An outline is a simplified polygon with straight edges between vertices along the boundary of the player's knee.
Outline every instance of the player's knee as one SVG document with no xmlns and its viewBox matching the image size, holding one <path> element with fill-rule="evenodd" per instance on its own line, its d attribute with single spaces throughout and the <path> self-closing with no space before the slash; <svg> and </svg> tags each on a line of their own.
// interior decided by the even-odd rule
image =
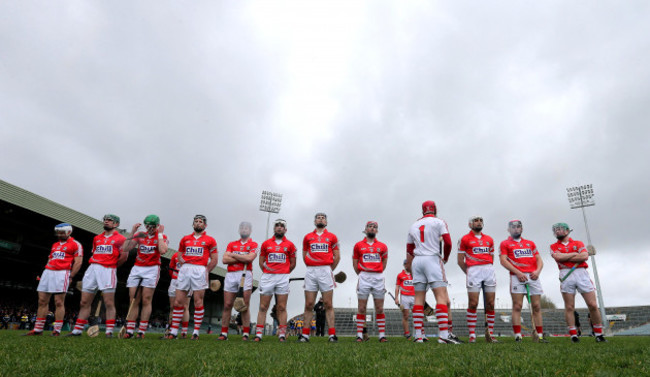
<svg viewBox="0 0 650 377">
<path fill-rule="evenodd" d="M 224 302 L 224 311 L 231 311 L 233 307 L 233 302 Z"/>
<path fill-rule="evenodd" d="M 513 303 L 513 305 L 512 310 L 516 312 L 518 312 L 520 313 L 522 309 L 522 304 L 520 303 Z"/>
<path fill-rule="evenodd" d="M 286 306 L 283 304 L 277 304 L 276 306 L 276 310 L 279 312 L 285 312 L 286 310 Z"/>
</svg>

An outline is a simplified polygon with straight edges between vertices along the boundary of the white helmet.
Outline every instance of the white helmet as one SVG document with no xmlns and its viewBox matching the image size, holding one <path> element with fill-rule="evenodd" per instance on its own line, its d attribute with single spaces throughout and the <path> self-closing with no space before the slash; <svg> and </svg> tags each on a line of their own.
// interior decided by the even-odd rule
<svg viewBox="0 0 650 377">
<path fill-rule="evenodd" d="M 70 235 L 71 234 L 73 229 L 71 225 L 67 223 L 63 223 L 56 225 L 54 229 L 55 231 L 56 232 L 64 232 L 68 235 Z"/>
</svg>

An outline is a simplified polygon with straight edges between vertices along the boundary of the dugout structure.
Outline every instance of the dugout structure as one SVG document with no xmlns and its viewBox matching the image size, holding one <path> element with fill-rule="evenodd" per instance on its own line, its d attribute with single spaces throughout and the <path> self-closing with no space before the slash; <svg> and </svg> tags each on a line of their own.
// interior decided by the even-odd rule
<svg viewBox="0 0 650 377">
<path fill-rule="evenodd" d="M 103 232 L 103 222 L 89 216 L 1 180 L 0 182 L 0 306 L 18 306 L 37 307 L 37 278 L 42 272 L 48 258 L 51 246 L 56 240 L 54 236 L 54 226 L 60 223 L 70 223 L 74 228 L 72 236 L 84 246 L 84 262 L 76 279 L 81 279 L 88 266 L 94 236 Z M 162 259 L 160 280 L 154 295 L 152 316 L 166 316 L 169 309 L 169 302 L 167 291 L 170 280 L 168 272 L 169 258 L 177 251 L 169 248 L 168 252 Z M 117 269 L 118 285 L 116 295 L 117 317 L 125 318 L 129 303 L 126 281 L 135 259 L 135 253 L 131 254 L 127 262 Z M 219 325 L 223 306 L 223 289 L 215 293 L 207 289 L 205 299 L 205 311 L 204 325 Z M 80 292 L 71 287 L 66 298 L 66 309 L 75 312 L 79 310 Z M 217 266 L 210 274 L 210 278 L 223 281 L 226 270 Z M 120 228 L 120 233 L 124 234 L 125 230 Z M 253 289 L 257 288 L 256 281 Z"/>
</svg>

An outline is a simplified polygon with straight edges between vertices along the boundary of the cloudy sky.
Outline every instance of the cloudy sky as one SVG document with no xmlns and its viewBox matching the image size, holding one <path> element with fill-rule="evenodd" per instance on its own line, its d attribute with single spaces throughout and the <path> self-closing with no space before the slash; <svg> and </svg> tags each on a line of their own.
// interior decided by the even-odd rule
<svg viewBox="0 0 650 377">
<path fill-rule="evenodd" d="M 650 108 L 650 6 L 646 1 L 498 2 L 487 4 L 468 1 L 268 2 L 167 2 L 22 1 L 0 3 L 0 178 L 98 219 L 107 212 L 120 214 L 125 229 L 152 212 L 160 215 L 174 246 L 190 231 L 193 214 L 202 213 L 208 217 L 208 231 L 223 248 L 237 237 L 237 224 L 244 219 L 253 222 L 255 240 L 264 240 L 267 215 L 258 210 L 262 189 L 284 194 L 280 216 L 288 221 L 288 238 L 300 245 L 303 236 L 313 229 L 313 213 L 324 210 L 341 242 L 342 268 L 350 278 L 335 291 L 336 306 L 357 305 L 351 255 L 367 219 L 380 222 L 379 239 L 389 244 L 388 289 L 392 291 L 404 258 L 407 227 L 420 216 L 420 202 L 431 198 L 438 203 L 440 217 L 447 221 L 454 244 L 467 230 L 467 217 L 478 213 L 486 218 L 485 232 L 499 242 L 505 238 L 508 219 L 523 219 L 525 237 L 537 243 L 546 265 L 541 277 L 546 294 L 561 306 L 557 270 L 548 253 L 553 222 L 564 221 L 572 225 L 574 238 L 587 240 L 581 211 L 569 209 L 565 188 L 586 183 L 594 184 L 596 205 L 586 210 L 606 306 L 650 304 L 649 266 L 644 214 L 650 213 L 648 151 Z M 466 304 L 465 276 L 455 263 L 455 247 L 447 271 L 456 308 Z M 507 271 L 497 265 L 499 307 L 510 303 Z M 288 314 L 298 315 L 304 302 L 300 283 L 292 283 Z M 293 275 L 305 274 L 301 260 Z"/>
</svg>

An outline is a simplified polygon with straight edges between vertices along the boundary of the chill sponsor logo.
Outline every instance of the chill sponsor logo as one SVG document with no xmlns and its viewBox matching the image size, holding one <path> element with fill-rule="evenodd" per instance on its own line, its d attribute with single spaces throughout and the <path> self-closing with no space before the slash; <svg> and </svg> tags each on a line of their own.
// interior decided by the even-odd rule
<svg viewBox="0 0 650 377">
<path fill-rule="evenodd" d="M 404 286 L 408 287 L 413 286 L 413 280 L 404 280 L 403 283 Z"/>
<path fill-rule="evenodd" d="M 329 249 L 329 248 L 328 244 L 324 243 L 312 243 L 310 246 L 312 254 L 313 253 L 327 253 Z"/>
<path fill-rule="evenodd" d="M 533 251 L 534 250 L 526 248 L 528 249 L 514 249 L 513 252 L 515 258 L 525 258 L 532 257 L 533 255 Z"/>
<path fill-rule="evenodd" d="M 267 259 L 268 263 L 286 263 L 286 254 L 282 253 L 269 253 Z"/>
<path fill-rule="evenodd" d="M 94 251 L 94 254 L 112 254 L 113 252 L 113 246 L 111 245 L 97 245 Z"/>
<path fill-rule="evenodd" d="M 201 247 L 197 247 L 189 246 L 185 248 L 185 256 L 194 256 L 199 257 L 203 256 L 203 250 L 205 250 Z"/>
<path fill-rule="evenodd" d="M 156 246 L 140 245 L 139 248 L 139 252 L 142 254 L 151 254 L 155 253 L 156 249 Z"/>
<path fill-rule="evenodd" d="M 58 252 L 53 252 L 52 255 L 51 259 L 56 259 L 58 260 L 65 259 L 65 252 L 56 251 Z"/>
<path fill-rule="evenodd" d="M 473 254 L 489 254 L 490 252 L 490 251 L 489 247 L 474 247 L 472 250 Z"/>
<path fill-rule="evenodd" d="M 379 254 L 375 253 L 371 253 L 373 254 L 363 254 L 362 258 L 363 262 L 368 263 L 370 263 L 381 262 L 381 258 Z"/>
</svg>

